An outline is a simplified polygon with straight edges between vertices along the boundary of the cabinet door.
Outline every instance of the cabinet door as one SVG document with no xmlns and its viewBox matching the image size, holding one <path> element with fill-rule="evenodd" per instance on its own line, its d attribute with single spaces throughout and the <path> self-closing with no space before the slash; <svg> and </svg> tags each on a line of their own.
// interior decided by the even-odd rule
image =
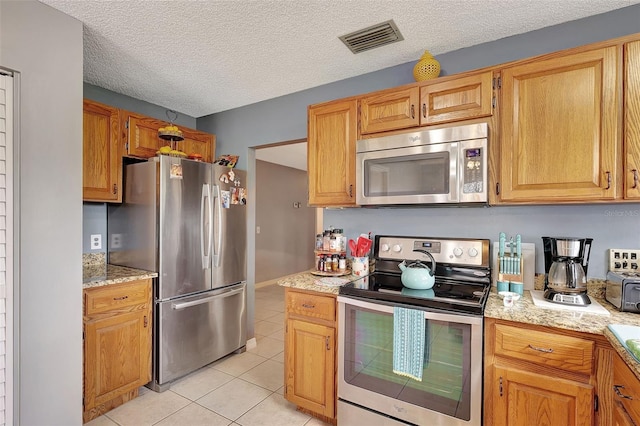
<svg viewBox="0 0 640 426">
<path fill-rule="evenodd" d="M 381 132 L 419 126 L 419 114 L 417 110 L 418 106 L 419 90 L 416 86 L 411 88 L 405 89 L 368 96 L 360 99 L 360 108 L 361 134 L 367 134 Z"/>
<path fill-rule="evenodd" d="M 438 83 L 428 84 L 420 88 L 420 125 L 436 124 L 488 116 L 492 116 L 492 71 Z"/>
<path fill-rule="evenodd" d="M 625 152 L 624 180 L 625 184 L 625 199 L 640 199 L 640 74 L 638 71 L 640 68 L 640 41 L 636 41 L 631 43 L 626 44 L 624 53 L 625 61 L 625 70 L 624 81 L 625 93 L 624 97 L 625 101 L 625 132 L 624 136 Z"/>
<path fill-rule="evenodd" d="M 632 420 L 622 405 L 617 401 L 615 400 L 613 410 L 613 426 L 637 426 Z"/>
<path fill-rule="evenodd" d="M 286 335 L 285 384 L 285 398 L 296 405 L 331 418 L 335 418 L 335 328 L 296 319 L 288 319 Z"/>
<path fill-rule="evenodd" d="M 84 358 L 85 356 L 84 375 L 85 411 L 104 403 L 151 381 L 151 321 L 148 309 L 145 309 L 111 316 L 85 322 Z"/>
<path fill-rule="evenodd" d="M 317 206 L 355 206 L 355 147 L 357 135 L 357 104 L 355 100 L 330 103 L 318 106 L 310 106 L 308 112 L 308 166 L 309 188 L 309 204 Z"/>
<path fill-rule="evenodd" d="M 592 200 L 613 200 L 616 196 L 616 165 L 620 154 L 619 143 L 619 79 L 618 74 L 619 50 L 615 46 L 516 66 L 502 70 L 501 158 L 500 197 L 501 201 L 528 202 L 583 201 Z"/>
<path fill-rule="evenodd" d="M 169 143 L 159 138 L 157 130 L 170 124 L 153 118 L 130 112 L 123 111 L 123 124 L 126 152 L 128 156 L 143 158 L 150 158 L 155 156 L 158 149 L 162 146 L 168 145 Z"/>
<path fill-rule="evenodd" d="M 118 109 L 85 99 L 83 105 L 83 201 L 122 202 L 121 184 L 122 180 L 122 158 L 119 146 L 119 118 Z"/>
<path fill-rule="evenodd" d="M 578 425 L 591 426 L 593 422 L 593 387 L 587 384 L 512 368 L 493 366 L 493 373 L 494 415 L 493 424 L 498 425 L 519 426 L 542 425 Z"/>
<path fill-rule="evenodd" d="M 206 133 L 193 130 L 182 129 L 184 138 L 183 142 L 178 142 L 178 149 L 184 152 L 188 155 L 195 154 L 199 154 L 202 156 L 202 160 L 209 163 L 213 162 L 213 158 L 215 150 L 215 136 L 211 134 Z"/>
</svg>

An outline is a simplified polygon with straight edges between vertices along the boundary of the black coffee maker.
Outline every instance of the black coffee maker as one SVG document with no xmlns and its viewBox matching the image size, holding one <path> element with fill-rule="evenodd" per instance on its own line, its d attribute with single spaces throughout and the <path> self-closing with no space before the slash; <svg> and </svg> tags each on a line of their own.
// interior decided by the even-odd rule
<svg viewBox="0 0 640 426">
<path fill-rule="evenodd" d="M 552 302 L 570 305 L 587 305 L 591 303 L 587 293 L 587 286 L 586 281 L 592 238 L 552 237 L 542 237 L 543 243 L 545 263 L 545 273 L 544 298 Z"/>
</svg>

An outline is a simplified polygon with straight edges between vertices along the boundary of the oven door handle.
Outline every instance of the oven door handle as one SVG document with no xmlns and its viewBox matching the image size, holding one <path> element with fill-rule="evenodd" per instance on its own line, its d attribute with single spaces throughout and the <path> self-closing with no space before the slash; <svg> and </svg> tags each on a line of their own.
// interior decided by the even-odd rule
<svg viewBox="0 0 640 426">
<path fill-rule="evenodd" d="M 345 296 L 338 295 L 337 300 L 338 304 L 356 306 L 374 311 L 385 313 L 393 315 L 394 306 L 404 307 L 422 310 L 418 308 L 400 304 L 391 305 L 366 301 Z M 478 325 L 482 325 L 483 319 L 483 315 L 476 316 L 461 314 L 454 314 L 442 312 L 434 312 L 426 310 L 423 310 L 425 319 L 431 319 L 443 321 L 447 321 L 465 324 Z"/>
</svg>

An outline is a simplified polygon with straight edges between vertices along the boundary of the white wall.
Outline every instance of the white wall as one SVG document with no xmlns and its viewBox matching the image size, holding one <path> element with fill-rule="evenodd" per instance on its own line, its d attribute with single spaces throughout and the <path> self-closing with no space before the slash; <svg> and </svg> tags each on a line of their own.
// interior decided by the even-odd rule
<svg viewBox="0 0 640 426">
<path fill-rule="evenodd" d="M 18 242 L 17 297 L 18 338 L 16 380 L 18 388 L 14 389 L 17 404 L 14 423 L 24 425 L 69 425 L 82 423 L 82 199 L 82 150 L 83 44 L 82 23 L 36 1 L 4 1 L 0 2 L 0 65 L 18 71 L 21 77 L 20 91 L 15 96 L 20 105 L 15 138 L 16 149 L 19 153 L 17 190 L 18 226 L 15 236 Z"/>
</svg>

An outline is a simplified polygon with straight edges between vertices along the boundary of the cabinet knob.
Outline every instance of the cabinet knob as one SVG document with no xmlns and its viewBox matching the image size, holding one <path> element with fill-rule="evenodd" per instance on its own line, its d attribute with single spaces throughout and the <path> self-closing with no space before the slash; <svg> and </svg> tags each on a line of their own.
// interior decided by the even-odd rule
<svg viewBox="0 0 640 426">
<path fill-rule="evenodd" d="M 411 118 L 414 119 L 415 117 L 415 113 L 414 106 L 412 103 L 411 108 Z"/>
<path fill-rule="evenodd" d="M 117 194 L 117 184 L 115 184 L 113 185 L 113 189 L 112 191 L 114 195 Z"/>
<path fill-rule="evenodd" d="M 638 186 L 638 173 L 637 169 L 632 169 L 631 171 L 633 175 L 633 184 L 632 189 L 636 189 Z"/>
</svg>

